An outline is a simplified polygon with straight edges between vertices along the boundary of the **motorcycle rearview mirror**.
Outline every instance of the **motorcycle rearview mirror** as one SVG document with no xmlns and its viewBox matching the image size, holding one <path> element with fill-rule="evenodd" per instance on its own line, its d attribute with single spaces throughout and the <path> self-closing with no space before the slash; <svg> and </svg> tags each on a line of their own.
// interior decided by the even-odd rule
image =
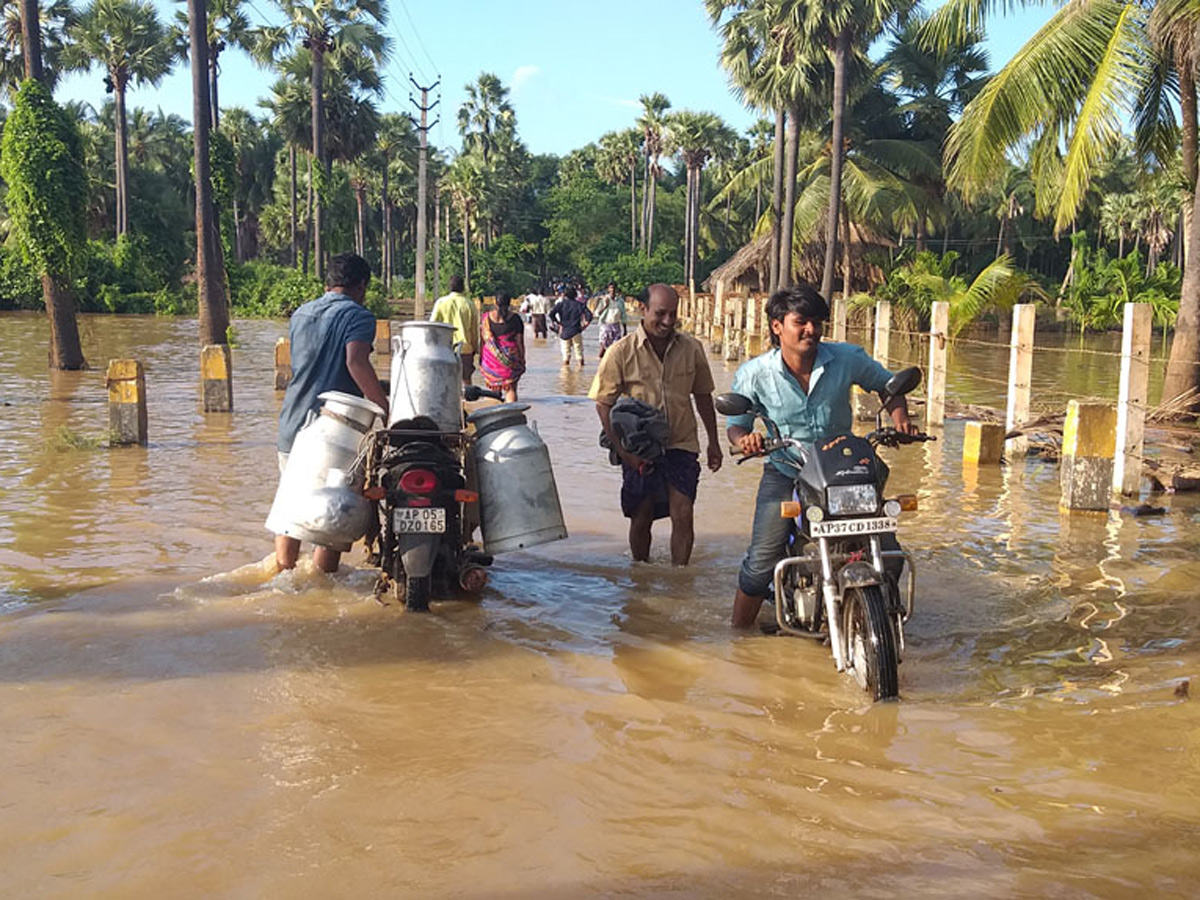
<svg viewBox="0 0 1200 900">
<path fill-rule="evenodd" d="M 743 415 L 751 412 L 752 404 L 749 398 L 733 392 L 718 394 L 714 399 L 714 404 L 717 411 L 725 416 L 734 416 Z"/>
<path fill-rule="evenodd" d="M 918 367 L 914 366 L 900 370 L 888 380 L 880 394 L 881 399 L 885 404 L 893 398 L 904 395 L 912 391 L 922 382 L 922 370 Z"/>
<path fill-rule="evenodd" d="M 463 396 L 466 401 L 471 402 L 479 400 L 482 395 L 482 389 L 475 385 L 468 385 L 463 388 Z"/>
</svg>

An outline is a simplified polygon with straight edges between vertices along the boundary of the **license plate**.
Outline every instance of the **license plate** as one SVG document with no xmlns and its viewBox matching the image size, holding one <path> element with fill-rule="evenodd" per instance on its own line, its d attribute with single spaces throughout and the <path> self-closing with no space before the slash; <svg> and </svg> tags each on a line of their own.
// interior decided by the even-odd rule
<svg viewBox="0 0 1200 900">
<path fill-rule="evenodd" d="M 394 532 L 398 534 L 409 533 L 444 533 L 446 529 L 446 509 L 435 507 L 428 508 L 399 508 L 394 511 Z"/>
<path fill-rule="evenodd" d="M 826 521 L 815 523 L 809 523 L 809 533 L 812 538 L 831 537 L 842 537 L 885 532 L 897 531 L 898 519 L 890 517 L 879 517 L 866 519 L 845 519 Z"/>
</svg>

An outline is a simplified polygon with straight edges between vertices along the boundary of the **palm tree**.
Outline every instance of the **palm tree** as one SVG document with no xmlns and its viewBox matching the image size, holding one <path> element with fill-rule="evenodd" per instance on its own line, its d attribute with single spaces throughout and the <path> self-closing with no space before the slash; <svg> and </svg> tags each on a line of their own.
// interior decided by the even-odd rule
<svg viewBox="0 0 1200 900">
<path fill-rule="evenodd" d="M 479 154 L 483 170 L 492 182 L 497 180 L 496 157 L 515 141 L 515 114 L 507 99 L 509 92 L 495 74 L 485 72 L 480 74 L 475 83 L 464 85 L 467 97 L 458 112 L 458 128 L 463 140 L 463 152 Z M 492 216 L 484 216 L 481 229 L 484 249 L 490 245 L 492 227 Z"/>
<path fill-rule="evenodd" d="M 1176 129 L 1172 94 L 1178 91 L 1185 170 L 1193 211 L 1200 211 L 1200 185 L 1195 182 L 1197 131 L 1193 48 L 1200 7 L 1194 0 L 1159 0 L 1149 11 L 1141 3 L 1098 0 L 1064 4 L 987 84 L 952 129 L 946 148 L 948 180 L 968 197 L 984 188 L 1004 165 L 1009 151 L 1029 144 L 1038 184 L 1037 211 L 1053 214 L 1056 235 L 1074 223 L 1101 161 L 1119 148 L 1124 111 L 1133 110 L 1139 146 L 1163 159 L 1164 149 L 1174 149 Z M 1200 387 L 1200 255 L 1187 253 L 1177 324 L 1162 395 L 1168 400 Z M 950 0 L 930 18 L 929 40 L 944 42 L 979 24 L 992 5 L 978 0 Z M 1200 217 L 1192 213 L 1187 247 L 1200 242 Z"/>
<path fill-rule="evenodd" d="M 219 128 L 218 78 L 220 70 L 219 58 L 223 51 L 230 48 L 237 48 L 249 53 L 254 49 L 255 33 L 242 6 L 245 0 L 207 0 L 207 38 L 211 128 Z M 177 28 L 186 33 L 188 26 L 188 15 L 180 10 L 176 15 Z"/>
<path fill-rule="evenodd" d="M 115 146 L 116 182 L 116 234 L 119 238 L 129 232 L 128 161 L 126 111 L 126 93 L 130 83 L 155 85 L 171 70 L 177 54 L 167 30 L 158 18 L 154 5 L 148 0 L 95 0 L 67 32 L 73 42 L 63 51 L 63 62 L 67 67 L 86 71 L 98 63 L 106 70 L 105 85 L 114 96 L 116 112 Z"/>
<path fill-rule="evenodd" d="M 599 143 L 601 154 L 598 160 L 598 172 L 605 181 L 611 184 L 622 184 L 628 180 L 630 190 L 630 252 L 637 252 L 637 212 L 636 173 L 641 157 L 641 146 L 642 136 L 637 129 L 627 129 L 619 132 L 611 132 L 602 136 Z"/>
<path fill-rule="evenodd" d="M 299 257 L 297 197 L 297 148 L 311 146 L 311 122 L 309 101 L 310 93 L 299 79 L 284 75 L 272 85 L 270 98 L 260 102 L 262 106 L 270 111 L 274 128 L 282 137 L 288 147 L 290 180 L 289 208 L 290 224 L 290 263 L 294 269 L 299 265 Z M 308 242 L 306 239 L 303 272 L 307 274 L 307 252 Z"/>
<path fill-rule="evenodd" d="M 442 191 L 449 193 L 459 212 L 463 238 L 463 256 L 464 278 L 466 290 L 470 291 L 470 237 L 471 219 L 484 194 L 484 180 L 480 160 L 472 154 L 463 154 L 455 159 L 442 181 Z"/>
<path fill-rule="evenodd" d="M 7 0 L 0 5 L 3 18 L 0 39 L 0 77 L 11 98 L 24 77 L 35 77 L 53 90 L 61 73 L 61 54 L 66 41 L 66 28 L 75 21 L 75 14 L 68 0 L 52 0 L 40 5 L 33 0 Z M 22 46 L 25 30 L 22 23 L 23 17 L 30 20 L 36 28 L 30 30 L 30 37 L 40 49 L 37 74 L 28 74 L 25 60 L 27 55 Z"/>
<path fill-rule="evenodd" d="M 314 215 L 313 219 L 315 272 L 318 278 L 323 277 L 323 202 L 330 175 L 330 160 L 325 148 L 325 69 L 327 56 L 334 52 L 370 58 L 374 63 L 382 64 L 388 56 L 389 41 L 380 30 L 387 20 L 382 0 L 274 0 L 289 21 L 284 27 L 263 29 L 259 34 L 256 56 L 271 63 L 285 50 L 305 49 L 310 65 L 312 155 L 316 165 L 319 182 L 314 194 Z"/>
<path fill-rule="evenodd" d="M 381 270 L 385 288 L 390 290 L 392 275 L 395 269 L 392 253 L 392 211 L 391 170 L 394 163 L 407 164 L 400 154 L 415 150 L 417 139 L 410 120 L 403 115 L 389 114 L 381 117 L 375 148 L 380 158 L 382 234 Z"/>
<path fill-rule="evenodd" d="M 655 93 L 638 97 L 644 111 L 638 121 L 638 126 L 642 130 L 645 165 L 643 187 L 641 238 L 640 248 L 649 257 L 653 251 L 653 227 L 656 202 L 657 179 L 661 174 L 659 159 L 665 149 L 665 115 L 671 103 L 662 93 Z"/>
<path fill-rule="evenodd" d="M 1130 192 L 1120 194 L 1111 194 L 1105 197 L 1102 203 L 1100 224 L 1102 231 L 1118 240 L 1118 258 L 1125 257 L 1125 238 L 1131 231 L 1137 212 L 1136 196 Z"/>
<path fill-rule="evenodd" d="M 702 179 L 703 169 L 711 157 L 726 150 L 734 141 L 734 134 L 715 114 L 680 111 L 671 115 L 668 121 L 675 145 L 683 160 L 687 173 L 687 189 L 685 223 L 685 282 L 691 286 L 696 280 L 696 260 L 698 252 L 699 213 L 702 197 Z"/>
</svg>

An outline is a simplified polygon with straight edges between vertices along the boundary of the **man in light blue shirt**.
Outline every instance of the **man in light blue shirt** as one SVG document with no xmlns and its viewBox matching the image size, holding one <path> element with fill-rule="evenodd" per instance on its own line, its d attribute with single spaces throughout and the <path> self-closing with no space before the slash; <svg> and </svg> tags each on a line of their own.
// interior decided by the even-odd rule
<svg viewBox="0 0 1200 900">
<path fill-rule="evenodd" d="M 850 388 L 854 383 L 869 391 L 881 391 L 892 374 L 857 345 L 821 342 L 823 327 L 829 316 L 828 304 L 814 288 L 804 283 L 773 293 L 766 305 L 773 349 L 743 364 L 735 374 L 732 390 L 750 399 L 756 412 L 766 415 L 778 426 L 782 435 L 811 443 L 852 431 Z M 795 469 L 785 461 L 789 451 L 776 451 L 764 468 L 758 491 L 751 543 L 741 566 L 732 617 L 734 628 L 752 627 L 771 582 L 775 565 L 785 554 L 791 522 L 779 514 L 779 503 L 792 500 Z M 727 438 L 747 454 L 762 452 L 763 435 L 753 430 L 754 415 L 728 417 Z M 892 400 L 887 408 L 898 431 L 915 434 L 903 396 Z"/>
</svg>

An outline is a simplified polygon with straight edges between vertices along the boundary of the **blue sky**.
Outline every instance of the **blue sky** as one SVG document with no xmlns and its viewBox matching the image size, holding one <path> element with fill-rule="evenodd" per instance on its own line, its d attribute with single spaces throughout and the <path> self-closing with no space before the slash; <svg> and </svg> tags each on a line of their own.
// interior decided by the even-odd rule
<svg viewBox="0 0 1200 900">
<path fill-rule="evenodd" d="M 699 0 L 608 0 L 598 3 L 551 0 L 389 0 L 390 17 L 386 28 L 394 43 L 393 60 L 387 65 L 387 90 L 378 104 L 384 112 L 411 111 L 409 73 L 426 85 L 441 77 L 441 123 L 430 132 L 435 145 L 457 147 L 456 113 L 465 96 L 462 88 L 484 70 L 496 73 L 509 88 L 521 136 L 532 152 L 564 154 L 593 140 L 608 131 L 631 126 L 637 116 L 639 95 L 656 91 L 666 94 L 674 108 L 713 111 L 741 130 L 756 118 L 733 97 L 718 62 L 720 43 Z M 254 66 L 243 53 L 223 53 L 219 90 L 222 107 L 242 106 L 258 112 L 258 100 L 268 92 L 272 74 Z M 992 21 L 987 44 L 993 67 L 998 68 L 1053 11 L 1034 7 Z M 180 67 L 156 88 L 133 87 L 128 104 L 191 118 L 191 85 L 187 67 Z M 84 100 L 98 107 L 105 99 L 102 71 L 67 77 L 57 92 L 59 100 Z M 250 0 L 249 11 L 255 21 L 272 14 L 271 0 Z M 183 4 L 156 0 L 165 21 Z"/>
</svg>

